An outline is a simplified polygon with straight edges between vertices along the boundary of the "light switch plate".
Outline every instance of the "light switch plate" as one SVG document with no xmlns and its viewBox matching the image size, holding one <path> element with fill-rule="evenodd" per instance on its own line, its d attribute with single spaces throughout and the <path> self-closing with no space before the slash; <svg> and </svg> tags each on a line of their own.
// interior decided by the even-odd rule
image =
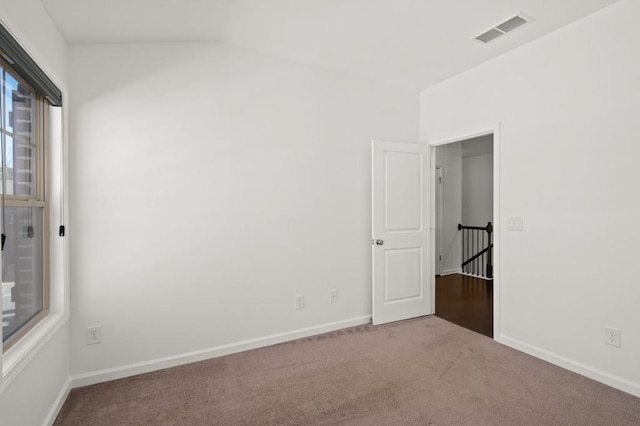
<svg viewBox="0 0 640 426">
<path fill-rule="evenodd" d="M 508 217 L 507 220 L 507 230 L 512 231 L 523 231 L 523 218 L 521 217 Z"/>
</svg>

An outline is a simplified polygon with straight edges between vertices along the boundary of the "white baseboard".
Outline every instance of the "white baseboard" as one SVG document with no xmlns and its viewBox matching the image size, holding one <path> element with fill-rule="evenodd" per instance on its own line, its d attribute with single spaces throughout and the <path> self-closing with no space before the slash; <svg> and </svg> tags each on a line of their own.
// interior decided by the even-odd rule
<svg viewBox="0 0 640 426">
<path fill-rule="evenodd" d="M 59 413 L 71 390 L 71 386 L 72 382 L 71 377 L 68 377 L 62 387 L 51 408 L 43 422 L 43 426 L 51 426 L 55 421 Z"/>
<path fill-rule="evenodd" d="M 267 336 L 201 350 L 147 361 L 118 367 L 71 376 L 71 388 L 76 388 L 136 375 L 222 356 L 259 348 L 341 329 L 370 323 L 372 316 L 363 316 L 350 319 Z"/>
<path fill-rule="evenodd" d="M 461 268 L 454 268 L 452 269 L 448 269 L 442 270 L 441 274 L 442 276 L 446 275 L 457 274 L 462 272 Z"/>
<path fill-rule="evenodd" d="M 594 368 L 548 351 L 502 335 L 494 340 L 500 343 L 568 370 L 597 381 L 640 398 L 640 384 L 631 381 Z"/>
<path fill-rule="evenodd" d="M 470 273 L 460 272 L 461 275 L 467 276 L 484 280 L 489 281 L 493 281 L 493 278 L 488 278 L 483 276 L 471 274 Z"/>
</svg>

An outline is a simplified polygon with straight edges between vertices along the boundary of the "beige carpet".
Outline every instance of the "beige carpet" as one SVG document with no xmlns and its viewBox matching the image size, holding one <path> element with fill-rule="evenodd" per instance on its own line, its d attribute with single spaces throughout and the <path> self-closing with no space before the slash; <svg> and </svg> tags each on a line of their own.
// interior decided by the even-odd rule
<svg viewBox="0 0 640 426">
<path fill-rule="evenodd" d="M 363 326 L 129 378 L 73 390 L 61 411 L 55 425 L 427 425 L 640 425 L 640 399 L 549 364 L 496 343 L 491 339 L 462 328 L 436 317 L 425 317 L 383 326 Z"/>
</svg>

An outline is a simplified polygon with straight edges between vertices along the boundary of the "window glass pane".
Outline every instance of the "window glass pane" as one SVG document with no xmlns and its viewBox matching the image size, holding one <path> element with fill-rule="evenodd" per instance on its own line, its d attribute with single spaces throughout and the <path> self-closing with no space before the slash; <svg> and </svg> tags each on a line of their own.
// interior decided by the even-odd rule
<svg viewBox="0 0 640 426">
<path fill-rule="evenodd" d="M 4 188 L 0 188 L 0 192 L 5 189 L 7 195 L 14 195 L 14 179 L 13 156 L 13 144 L 14 146 L 13 136 L 4 134 L 4 138 L 6 166 L 3 159 L 4 172 L 4 176 L 5 182 Z"/>
<path fill-rule="evenodd" d="M 4 107 L 4 127 L 6 131 L 12 132 L 14 131 L 13 124 L 13 116 L 14 112 L 13 99 L 13 93 L 18 91 L 18 82 L 10 73 L 6 72 L 4 74 L 4 88 L 3 92 L 5 109 Z"/>
<path fill-rule="evenodd" d="M 13 159 L 7 158 L 7 170 L 11 169 L 13 174 L 13 181 L 11 184 L 7 183 L 6 193 L 8 194 L 35 197 L 35 156 L 36 150 L 30 139 L 16 136 L 12 138 L 7 137 L 7 155 L 13 154 Z"/>
<path fill-rule="evenodd" d="M 35 99 L 34 95 L 27 87 L 8 72 L 6 68 L 1 70 L 2 77 L 1 120 L 2 125 L 0 130 L 2 139 L 4 156 L 3 163 L 6 175 L 5 190 L 7 195 L 16 195 L 33 197 L 35 193 L 35 184 L 36 150 L 33 130 L 34 126 L 34 107 Z"/>
<path fill-rule="evenodd" d="M 6 240 L 4 250 L 2 254 L 2 306 L 3 340 L 5 341 L 44 308 L 43 297 L 43 214 L 43 208 L 19 207 L 5 207 L 5 228 Z"/>
</svg>

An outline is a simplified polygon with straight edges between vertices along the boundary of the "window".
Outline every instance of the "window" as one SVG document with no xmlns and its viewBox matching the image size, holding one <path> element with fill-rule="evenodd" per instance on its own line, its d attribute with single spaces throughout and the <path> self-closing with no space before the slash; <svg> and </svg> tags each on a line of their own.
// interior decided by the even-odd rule
<svg viewBox="0 0 640 426">
<path fill-rule="evenodd" d="M 2 260 L 2 304 L 3 350 L 5 351 L 48 313 L 49 303 L 47 240 L 48 230 L 48 208 L 46 200 L 45 157 L 45 135 L 48 107 L 44 98 L 15 71 L 8 62 L 0 59 L 0 124 L 2 179 L 1 191 L 2 203 L 0 214 L 3 241 Z"/>
<path fill-rule="evenodd" d="M 56 270 L 54 299 L 51 299 L 49 263 L 61 264 L 64 244 L 57 240 L 53 251 L 49 245 L 50 222 L 57 214 L 49 215 L 52 201 L 60 210 L 59 236 L 64 236 L 64 199 L 62 189 L 64 185 L 64 142 L 61 134 L 62 124 L 61 108 L 49 108 L 62 106 L 62 93 L 5 26 L 0 25 L 0 223 L 2 239 L 1 263 L 2 267 L 0 309 L 2 313 L 2 353 L 0 357 L 3 385 L 11 380 L 38 347 L 35 343 L 43 340 L 66 315 L 66 303 L 64 299 L 64 277 Z M 59 166 L 46 159 L 51 154 L 60 156 Z M 40 322 L 44 325 L 31 333 L 27 333 Z M 50 312 L 52 308 L 51 321 L 42 321 Z M 55 178 L 56 169 L 59 173 L 59 180 Z M 52 199 L 50 188 L 55 188 Z M 12 346 L 17 350 L 7 352 Z M 50 122 L 50 115 L 56 120 Z"/>
</svg>

